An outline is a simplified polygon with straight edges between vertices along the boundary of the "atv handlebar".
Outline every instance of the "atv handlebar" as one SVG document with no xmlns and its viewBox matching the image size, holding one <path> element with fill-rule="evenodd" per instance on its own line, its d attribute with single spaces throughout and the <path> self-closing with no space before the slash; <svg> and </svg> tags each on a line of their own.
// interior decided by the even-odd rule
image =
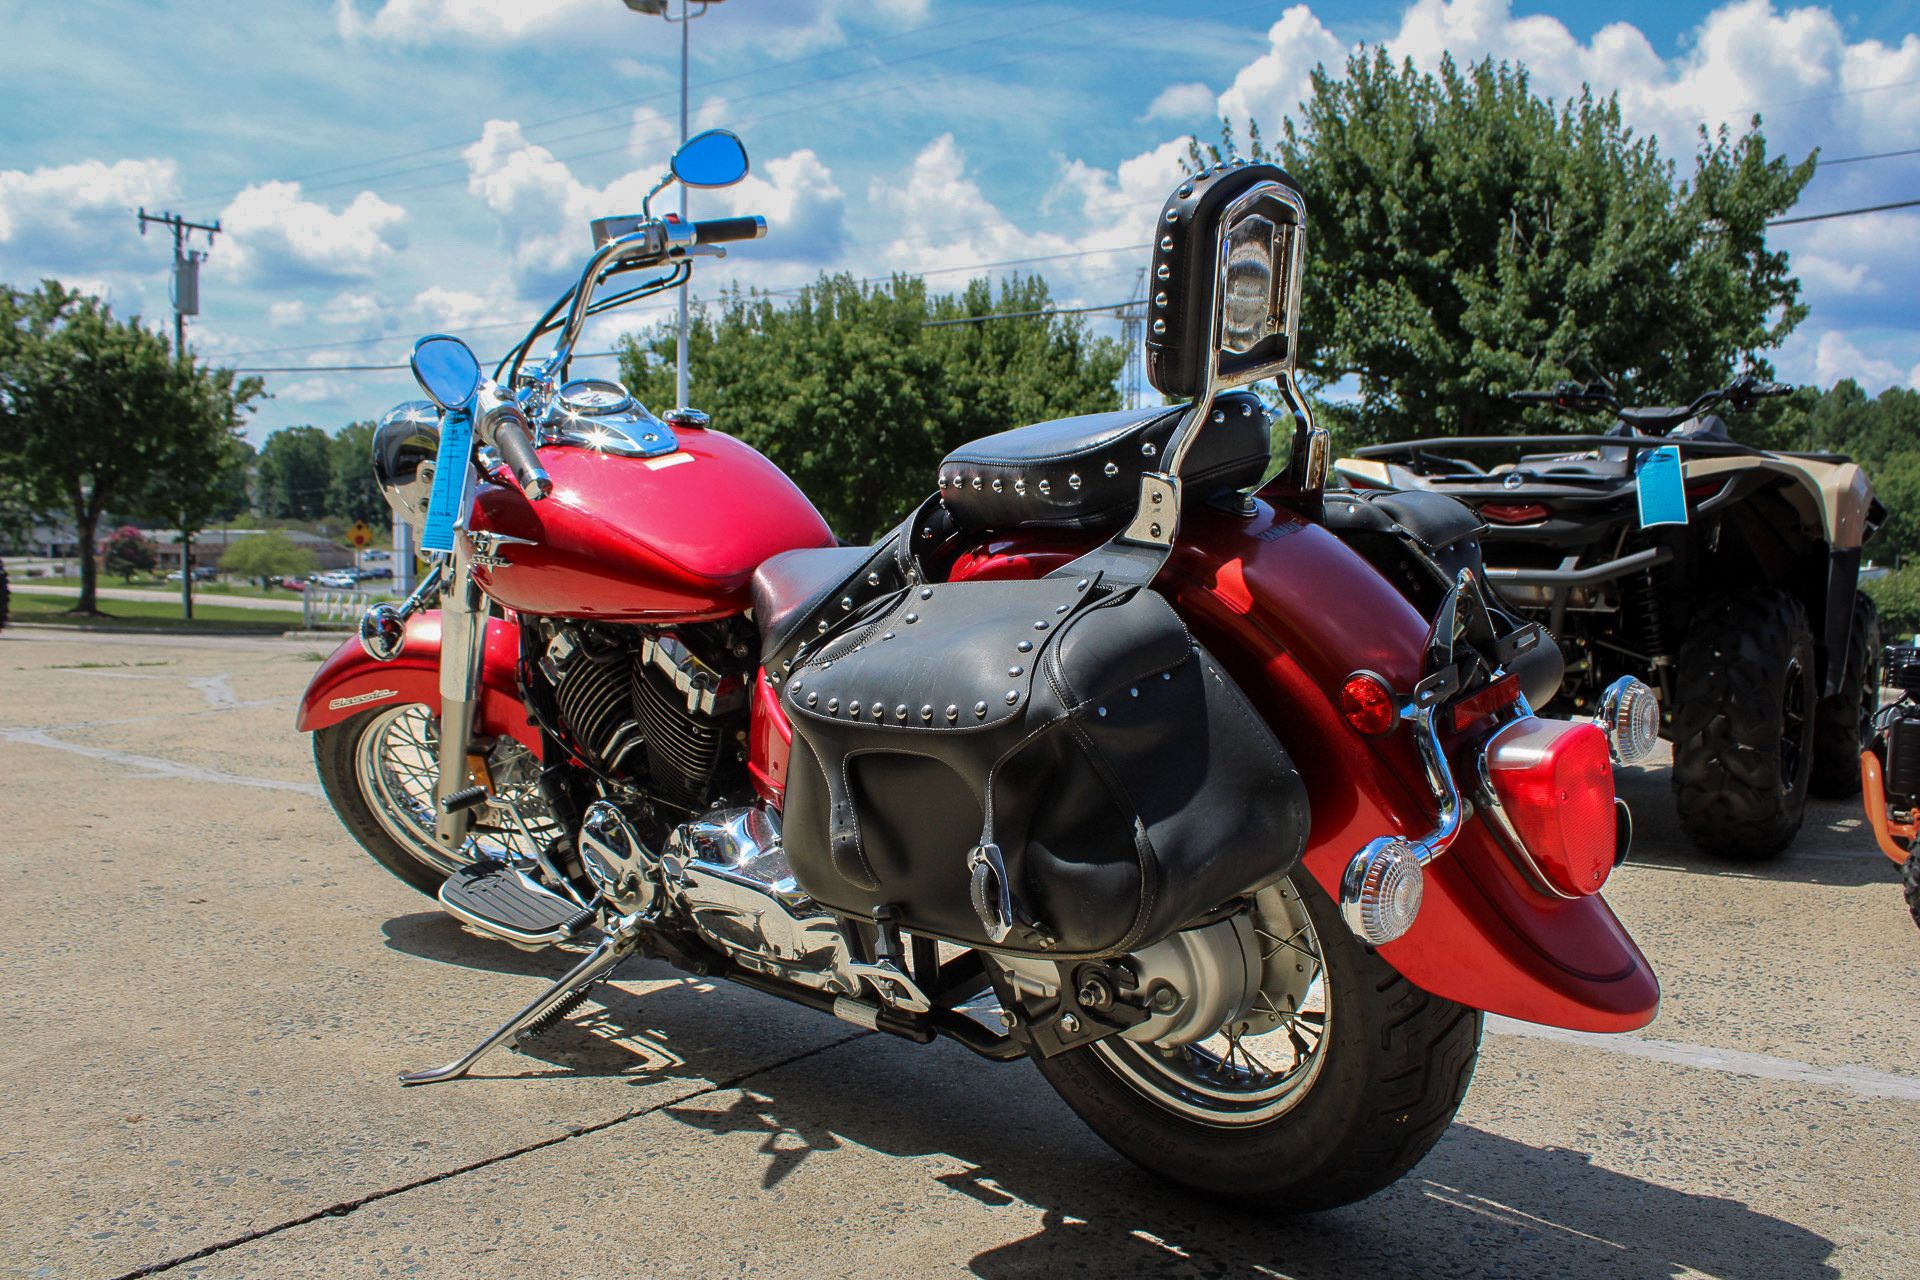
<svg viewBox="0 0 1920 1280">
<path fill-rule="evenodd" d="M 1561 382 L 1548 390 L 1518 391 L 1508 394 L 1509 401 L 1525 404 L 1548 404 L 1562 409 L 1603 408 L 1611 410 L 1637 431 L 1661 435 L 1723 403 L 1739 413 L 1751 410 L 1759 399 L 1787 395 L 1794 389 L 1788 384 L 1763 380 L 1749 372 L 1723 387 L 1701 394 L 1685 407 L 1622 406 L 1611 385 L 1602 379 L 1586 384 Z"/>
</svg>

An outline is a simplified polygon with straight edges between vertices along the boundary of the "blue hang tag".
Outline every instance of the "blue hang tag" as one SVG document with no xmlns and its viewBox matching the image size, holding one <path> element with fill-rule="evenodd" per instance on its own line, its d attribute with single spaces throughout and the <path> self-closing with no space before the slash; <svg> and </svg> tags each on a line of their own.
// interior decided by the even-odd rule
<svg viewBox="0 0 1920 1280">
<path fill-rule="evenodd" d="M 1667 524 L 1686 524 L 1688 520 L 1687 502 L 1679 449 L 1673 446 L 1664 446 L 1643 454 L 1636 481 L 1640 526 L 1644 528 Z"/>
<path fill-rule="evenodd" d="M 466 495 L 473 429 L 471 416 L 464 412 L 449 412 L 443 416 L 428 513 L 420 541 L 421 551 L 450 554 L 454 551 L 455 536 Z"/>
</svg>

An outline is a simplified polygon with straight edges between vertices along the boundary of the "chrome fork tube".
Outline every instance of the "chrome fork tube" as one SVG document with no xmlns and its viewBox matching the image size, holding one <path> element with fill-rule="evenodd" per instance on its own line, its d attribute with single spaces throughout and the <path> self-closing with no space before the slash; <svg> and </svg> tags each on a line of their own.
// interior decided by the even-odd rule
<svg viewBox="0 0 1920 1280">
<path fill-rule="evenodd" d="M 471 546 L 464 534 L 456 537 L 442 605 L 442 642 L 439 688 L 441 704 L 436 791 L 436 841 L 451 853 L 460 850 L 472 825 L 472 809 L 449 813 L 445 801 L 469 785 L 468 760 L 486 636 L 486 609 L 484 599 L 471 575 Z"/>
</svg>

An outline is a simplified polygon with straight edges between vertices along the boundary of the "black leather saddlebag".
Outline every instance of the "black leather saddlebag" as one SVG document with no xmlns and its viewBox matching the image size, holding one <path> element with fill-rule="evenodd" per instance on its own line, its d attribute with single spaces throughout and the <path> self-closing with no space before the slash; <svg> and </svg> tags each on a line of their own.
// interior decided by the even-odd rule
<svg viewBox="0 0 1920 1280">
<path fill-rule="evenodd" d="M 1117 955 L 1157 941 L 1196 918 L 1289 872 L 1302 851 L 1309 824 L 1304 786 L 1281 745 L 1224 670 L 1194 642 L 1166 600 L 1141 586 L 1109 591 L 1088 578 L 913 585 L 797 663 L 782 695 L 795 731 L 785 810 L 784 837 L 793 873 L 803 889 L 826 905 L 861 918 L 884 908 L 913 933 L 1056 957 Z"/>
</svg>

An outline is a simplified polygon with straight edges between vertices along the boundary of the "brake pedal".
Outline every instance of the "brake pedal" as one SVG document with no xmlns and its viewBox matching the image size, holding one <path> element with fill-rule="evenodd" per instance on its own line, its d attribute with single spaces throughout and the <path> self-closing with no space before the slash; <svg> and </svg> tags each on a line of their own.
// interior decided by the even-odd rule
<svg viewBox="0 0 1920 1280">
<path fill-rule="evenodd" d="M 480 932 L 526 949 L 538 950 L 573 938 L 595 921 L 596 912 L 551 891 L 518 868 L 499 863 L 480 863 L 457 872 L 443 883 L 437 897 L 447 913 Z"/>
</svg>

